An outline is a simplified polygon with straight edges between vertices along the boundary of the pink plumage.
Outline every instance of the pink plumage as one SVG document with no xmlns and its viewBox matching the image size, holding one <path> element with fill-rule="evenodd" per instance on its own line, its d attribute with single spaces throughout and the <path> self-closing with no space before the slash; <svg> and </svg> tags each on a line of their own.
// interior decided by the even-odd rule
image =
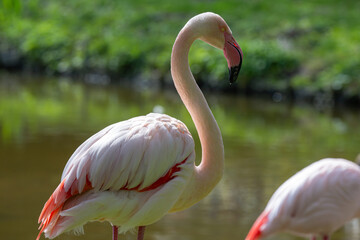
<svg viewBox="0 0 360 240">
<path fill-rule="evenodd" d="M 171 57 L 171 72 L 175 86 L 180 96 L 191 116 L 197 129 L 202 147 L 202 157 L 200 165 L 195 165 L 194 142 L 186 126 L 180 121 L 164 114 L 151 114 L 134 118 L 108 126 L 88 139 L 76 150 L 67 163 L 62 175 L 61 182 L 44 206 L 39 218 L 40 230 L 37 240 L 43 232 L 47 238 L 53 238 L 65 232 L 72 230 L 82 233 L 82 226 L 89 221 L 107 221 L 113 225 L 113 240 L 117 239 L 118 233 L 123 233 L 135 227 L 139 227 L 138 240 L 143 240 L 145 226 L 155 222 L 169 212 L 175 212 L 188 208 L 209 194 L 222 177 L 224 161 L 224 149 L 220 130 L 210 109 L 201 91 L 198 87 L 188 65 L 188 54 L 193 41 L 199 38 L 219 49 L 224 49 L 227 44 L 232 44 L 228 52 L 231 57 L 228 61 L 230 67 L 230 82 L 236 81 L 242 62 L 242 53 L 240 47 L 233 38 L 230 30 L 226 23 L 219 15 L 212 13 L 204 13 L 196 16 L 189 21 L 180 32 L 175 41 Z"/>
<path fill-rule="evenodd" d="M 254 224 L 245 240 L 254 240 L 268 236 L 280 231 L 284 231 L 314 239 L 318 236 L 324 239 L 329 239 L 331 234 L 342 226 L 343 224 L 352 219 L 360 216 L 360 167 L 354 163 L 344 159 L 329 159 L 331 158 L 318 161 L 310 165 L 299 172 L 282 184 L 272 196 L 263 212 Z"/>
<path fill-rule="evenodd" d="M 120 233 L 135 227 L 150 224 L 156 221 L 170 210 L 186 185 L 194 165 L 195 156 L 193 139 L 185 125 L 180 121 L 165 115 L 155 113 L 135 118 L 109 126 L 91 137 L 80 146 L 71 157 L 64 169 L 61 182 L 45 205 L 38 221 L 43 224 L 38 239 L 44 230 L 46 237 L 53 238 L 70 229 L 81 228 L 87 221 L 108 221 L 120 226 Z M 160 152 L 153 149 L 161 146 L 163 150 Z M 161 195 L 167 195 L 166 199 L 161 199 Z M 126 207 L 126 211 L 122 210 Z"/>
</svg>

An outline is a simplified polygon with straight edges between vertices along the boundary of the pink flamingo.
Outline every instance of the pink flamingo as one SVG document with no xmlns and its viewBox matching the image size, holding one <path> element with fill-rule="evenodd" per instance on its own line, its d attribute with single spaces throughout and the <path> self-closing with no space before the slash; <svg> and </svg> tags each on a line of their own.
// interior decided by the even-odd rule
<svg viewBox="0 0 360 240">
<path fill-rule="evenodd" d="M 138 226 L 138 239 L 143 240 L 145 226 L 157 221 L 169 212 L 181 211 L 191 206 L 206 196 L 219 181 L 223 174 L 224 149 L 220 130 L 205 99 L 190 70 L 188 62 L 189 48 L 196 39 L 200 39 L 224 51 L 230 71 L 230 82 L 235 81 L 241 67 L 242 59 L 242 51 L 232 36 L 231 30 L 221 17 L 213 13 L 204 13 L 191 18 L 180 32 L 174 44 L 171 59 L 171 72 L 176 89 L 194 121 L 202 146 L 202 160 L 199 166 L 195 166 L 195 154 L 193 138 L 187 128 L 182 122 L 167 115 L 151 113 L 145 116 L 137 117 L 108 126 L 85 141 L 73 154 L 65 166 L 60 183 L 44 206 L 39 218 L 40 230 L 37 240 L 43 232 L 47 238 L 51 239 L 65 232 L 72 230 L 83 233 L 83 225 L 90 221 L 109 221 L 113 229 L 113 239 L 116 240 L 119 233 L 124 233 Z"/>
<path fill-rule="evenodd" d="M 315 162 L 297 173 L 281 185 L 273 195 L 269 201 L 265 209 L 255 222 L 248 234 L 245 240 L 254 240 L 259 239 L 280 231 L 285 231 L 315 240 L 319 236 L 324 240 L 329 240 L 331 234 L 342 226 L 346 222 L 352 219 L 360 216 L 360 167 L 356 164 L 350 161 L 343 159 L 332 159 L 328 158 Z"/>
</svg>

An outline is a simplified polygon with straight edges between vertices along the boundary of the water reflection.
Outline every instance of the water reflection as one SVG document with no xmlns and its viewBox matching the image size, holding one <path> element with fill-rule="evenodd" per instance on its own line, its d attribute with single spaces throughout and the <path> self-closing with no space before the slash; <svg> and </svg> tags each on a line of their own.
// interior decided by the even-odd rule
<svg viewBox="0 0 360 240">
<path fill-rule="evenodd" d="M 174 214 L 170 214 L 147 230 L 146 240 L 163 239 L 244 239 L 253 222 L 265 206 L 267 201 L 278 186 L 297 171 L 314 161 L 327 156 L 347 158 L 353 160 L 358 153 L 360 129 L 358 125 L 359 113 L 345 109 L 329 113 L 320 113 L 307 106 L 290 106 L 283 103 L 271 103 L 261 100 L 251 100 L 233 96 L 223 96 L 206 93 L 207 98 L 222 131 L 225 145 L 226 165 L 224 178 L 210 196 L 188 210 Z M 193 124 L 186 110 L 175 92 L 138 91 L 114 86 L 102 86 L 86 85 L 65 80 L 39 79 L 35 81 L 11 76 L 1 76 L 0 87 L 0 192 L 0 231 L 4 239 L 32 239 L 37 235 L 37 218 L 43 204 L 58 183 L 63 168 L 67 160 L 78 145 L 91 135 L 109 124 L 156 110 L 169 114 L 185 122 L 198 142 Z M 91 223 L 85 226 L 86 236 L 65 235 L 58 239 L 111 239 L 110 225 L 103 223 Z M 334 235 L 333 239 L 359 239 L 359 221 L 354 219 Z M 269 239 L 300 239 L 286 234 L 281 234 Z M 198 159 L 201 152 L 197 141 L 197 149 Z M 131 234 L 124 239 L 135 239 Z"/>
</svg>

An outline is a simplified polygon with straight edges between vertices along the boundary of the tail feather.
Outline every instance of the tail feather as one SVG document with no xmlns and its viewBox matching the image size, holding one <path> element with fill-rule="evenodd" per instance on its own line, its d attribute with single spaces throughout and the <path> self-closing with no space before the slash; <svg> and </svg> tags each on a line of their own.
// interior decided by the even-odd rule
<svg viewBox="0 0 360 240">
<path fill-rule="evenodd" d="M 65 191 L 64 186 L 65 180 L 63 180 L 53 193 L 45 204 L 39 217 L 38 221 L 40 224 L 39 229 L 40 231 L 36 239 L 37 240 L 39 239 L 42 233 L 46 229 L 50 226 L 53 226 L 56 222 L 59 216 L 59 212 L 60 212 L 64 203 L 64 202 L 72 195 Z"/>
<path fill-rule="evenodd" d="M 257 219 L 250 230 L 245 240 L 255 240 L 260 238 L 262 234 L 261 229 L 262 226 L 266 223 L 267 223 L 268 219 L 268 214 L 267 212 L 263 212 Z"/>
<path fill-rule="evenodd" d="M 43 225 L 44 223 L 44 221 L 50 216 L 53 211 L 61 206 L 69 196 L 68 197 L 69 194 L 65 192 L 64 186 L 65 180 L 63 180 L 53 193 L 45 204 L 39 217 L 38 222 L 38 223 L 42 222 Z"/>
<path fill-rule="evenodd" d="M 62 209 L 65 203 L 69 198 L 82 192 L 88 191 L 88 190 L 92 189 L 92 185 L 87 176 L 86 177 L 86 184 L 83 188 L 79 190 L 78 185 L 78 179 L 75 179 L 72 183 L 70 188 L 66 192 L 65 187 L 66 178 L 60 183 L 48 200 L 45 204 L 39 217 L 38 222 L 40 224 L 39 229 L 40 231 L 38 235 L 36 240 L 38 240 L 43 232 L 48 232 L 51 237 L 52 232 L 58 220 L 60 212 Z"/>
<path fill-rule="evenodd" d="M 36 239 L 36 240 L 40 240 L 39 239 L 41 235 L 44 231 L 45 230 L 49 227 L 55 225 L 56 222 L 59 217 L 59 214 L 61 210 L 62 206 L 54 210 L 50 213 L 49 217 L 44 220 L 41 224 L 39 228 L 40 230 L 38 235 Z M 50 234 L 51 235 L 52 228 L 51 227 Z"/>
</svg>

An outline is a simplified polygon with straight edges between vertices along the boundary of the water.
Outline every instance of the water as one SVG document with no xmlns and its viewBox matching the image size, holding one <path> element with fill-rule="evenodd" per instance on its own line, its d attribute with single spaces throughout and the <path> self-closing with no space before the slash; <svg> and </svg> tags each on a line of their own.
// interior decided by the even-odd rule
<svg viewBox="0 0 360 240">
<path fill-rule="evenodd" d="M 273 103 L 268 101 L 205 93 L 207 98 L 222 131 L 226 156 L 225 174 L 221 182 L 207 198 L 185 211 L 168 215 L 158 222 L 148 227 L 145 236 L 147 240 L 244 239 L 253 222 L 265 206 L 267 201 L 280 184 L 296 172 L 314 161 L 326 157 L 343 157 L 353 160 L 359 152 L 360 112 L 348 109 L 320 112 L 309 106 L 294 106 L 284 103 Z M 1 75 L 0 82 L 0 229 L 1 239 L 34 239 L 37 235 L 37 219 L 44 203 L 58 184 L 63 168 L 73 151 L 87 138 L 109 124 L 139 115 L 147 114 L 155 109 L 160 110 L 181 120 L 188 126 L 196 141 L 196 152 L 200 155 L 200 147 L 193 123 L 175 91 L 134 90 L 112 86 L 97 86 L 71 82 L 65 79 L 31 79 L 6 75 Z M 95 223 L 85 225 L 85 235 L 79 236 L 65 234 L 57 239 L 111 239 L 111 229 L 109 223 Z M 360 239 L 360 226 L 358 220 L 354 220 L 336 233 L 332 239 Z M 301 239 L 287 234 L 280 234 L 268 239 Z M 134 239 L 134 235 L 129 234 L 124 239 Z"/>
</svg>

